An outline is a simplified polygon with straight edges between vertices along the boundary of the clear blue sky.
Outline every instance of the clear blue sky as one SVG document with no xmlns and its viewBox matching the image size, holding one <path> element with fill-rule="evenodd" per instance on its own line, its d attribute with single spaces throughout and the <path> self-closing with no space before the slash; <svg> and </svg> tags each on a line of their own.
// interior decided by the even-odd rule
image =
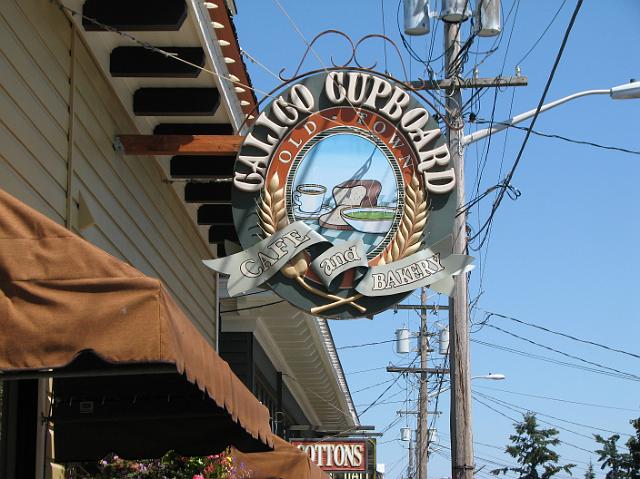
<svg viewBox="0 0 640 479">
<path fill-rule="evenodd" d="M 638 206 L 640 202 L 640 156 L 532 136 L 512 182 L 523 194 L 517 201 L 505 199 L 497 214 L 488 244 L 478 252 L 470 290 L 473 299 L 482 291 L 471 319 L 477 324 L 484 319 L 483 310 L 496 312 L 634 353 L 640 353 L 637 273 L 640 269 Z M 501 413 L 518 419 L 519 414 L 497 400 L 542 413 L 538 418 L 561 428 L 559 451 L 564 461 L 577 463 L 573 477 L 582 477 L 588 461 L 595 458 L 592 434 L 631 433 L 628 419 L 640 416 L 640 383 L 519 355 L 473 342 L 472 347 L 472 371 L 475 376 L 497 371 L 508 376 L 504 382 L 474 381 L 477 398 Z M 607 88 L 640 77 L 640 0 L 585 0 L 546 100 L 550 101 L 581 90 Z M 521 61 L 563 2 L 559 0 L 502 0 L 505 14 L 513 8 L 496 52 L 479 66 L 479 76 L 512 75 L 517 63 L 529 80 L 529 87 L 486 92 L 470 110 L 482 119 L 490 119 L 495 102 L 495 120 L 508 119 L 511 103 L 513 115 L 537 106 L 576 0 L 567 0 L 552 26 L 529 56 Z M 580 99 L 539 116 L 536 131 L 640 151 L 640 100 L 612 101 L 606 95 Z M 274 0 L 237 0 L 239 13 L 235 19 L 242 48 L 274 73 L 283 68 L 292 73 L 305 49 L 303 40 Z M 278 0 L 308 40 L 324 29 L 340 29 L 355 39 L 383 31 L 382 0 L 310 1 Z M 397 356 L 390 343 L 339 351 L 359 412 L 378 397 L 396 376 L 383 370 L 388 363 L 407 363 L 411 358 Z M 513 163 L 525 134 L 519 130 L 496 134 L 489 144 L 481 141 L 466 150 L 468 199 L 498 183 Z M 585 360 L 640 376 L 640 360 L 562 338 L 504 319 L 492 319 L 489 324 Z M 502 451 L 512 430 L 512 421 L 477 401 L 473 403 L 476 464 L 485 466 L 479 477 L 501 464 L 514 463 Z M 417 314 L 404 312 L 377 315 L 374 319 L 331 323 L 337 347 L 392 339 L 395 329 L 406 323 L 415 331 L 418 321 Z M 471 339 L 587 367 L 593 366 L 526 342 L 487 326 L 475 326 Z M 403 418 L 379 439 L 378 462 L 386 464 L 389 479 L 403 476 L 407 463 L 406 444 L 399 440 Z M 429 477 L 449 477 L 448 393 L 442 393 L 438 407 L 443 413 L 436 422 L 442 448 L 431 456 Z M 424 74 L 425 66 L 411 59 L 399 40 L 396 20 L 397 0 L 384 0 L 384 31 L 397 42 L 412 79 Z M 432 69 L 441 70 L 442 24 L 434 31 L 429 35 L 410 39 L 419 56 L 427 59 L 433 39 Z M 395 411 L 408 407 L 400 402 L 375 406 L 360 418 L 363 424 L 372 424 L 381 432 L 397 418 Z M 349 56 L 343 42 L 327 38 L 315 46 L 325 65 Z M 381 403 L 417 398 L 415 378 L 407 382 L 402 378 L 383 396 Z M 361 63 L 385 67 L 383 43 L 372 41 L 362 47 Z M 247 62 L 255 88 L 268 91 L 279 81 L 259 65 Z M 480 39 L 473 43 L 464 74 L 469 77 L 475 63 L 482 60 L 495 39 Z M 468 223 L 475 229 L 487 216 L 492 196 L 472 211 Z M 398 77 L 403 77 L 395 51 L 387 47 L 387 68 Z M 587 406 L 527 396 L 534 395 L 609 407 Z M 320 64 L 311 54 L 304 69 L 316 69 Z M 431 330 L 436 320 L 448 322 L 444 313 L 430 317 Z M 463 39 L 468 36 L 469 25 L 463 25 Z M 429 301 L 445 303 L 446 298 L 434 297 Z M 467 124 L 467 133 L 478 127 Z"/>
</svg>

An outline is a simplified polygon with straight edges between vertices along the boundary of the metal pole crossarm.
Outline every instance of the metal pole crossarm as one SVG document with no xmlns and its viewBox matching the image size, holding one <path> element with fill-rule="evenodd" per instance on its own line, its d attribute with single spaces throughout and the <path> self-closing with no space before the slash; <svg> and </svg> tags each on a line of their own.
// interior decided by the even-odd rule
<svg viewBox="0 0 640 479">
<path fill-rule="evenodd" d="M 448 374 L 450 370 L 442 368 L 415 367 L 387 366 L 386 370 L 387 372 L 408 373 L 416 373 L 439 374 Z"/>
<path fill-rule="evenodd" d="M 409 415 L 420 415 L 419 411 L 400 410 L 395 412 L 399 415 L 404 415 L 402 414 Z M 427 411 L 428 414 L 439 415 L 443 414 L 442 413 L 441 411 Z"/>
<path fill-rule="evenodd" d="M 399 304 L 394 306 L 394 310 L 431 310 L 436 311 L 441 310 L 445 311 L 449 309 L 449 305 L 407 305 Z"/>
<path fill-rule="evenodd" d="M 420 81 L 412 81 L 410 85 L 414 88 L 420 88 L 425 90 L 446 89 L 454 88 L 459 89 L 479 88 L 490 87 L 515 87 L 528 85 L 528 77 L 524 76 L 503 77 L 482 78 L 470 78 L 466 79 L 460 78 L 450 78 L 438 80 L 425 80 L 424 83 Z"/>
</svg>

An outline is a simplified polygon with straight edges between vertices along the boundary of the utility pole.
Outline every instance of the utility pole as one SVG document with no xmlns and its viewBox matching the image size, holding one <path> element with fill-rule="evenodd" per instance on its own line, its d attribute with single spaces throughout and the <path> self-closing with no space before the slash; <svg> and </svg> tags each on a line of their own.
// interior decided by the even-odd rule
<svg viewBox="0 0 640 479">
<path fill-rule="evenodd" d="M 467 88 L 512 87 L 527 86 L 528 80 L 517 71 L 515 77 L 478 78 L 476 74 L 472 79 L 463 79 L 461 73 L 464 58 L 460 56 L 461 52 L 460 31 L 463 23 L 468 17 L 467 13 L 468 2 L 444 1 L 440 18 L 444 21 L 444 34 L 445 78 L 426 82 L 413 82 L 413 86 L 427 90 L 438 88 L 447 91 L 447 138 L 450 155 L 456 178 L 456 213 L 453 230 L 453 254 L 467 254 L 466 214 L 463 209 L 465 202 L 464 148 L 464 127 L 461 90 Z M 454 292 L 449 300 L 450 358 L 451 392 L 450 427 L 452 459 L 452 479 L 473 479 L 474 459 L 472 440 L 469 335 L 468 286 L 466 273 L 454 277 Z M 418 431 L 418 479 L 427 479 L 426 467 L 428 440 L 426 383 L 427 355 L 425 292 L 422 288 L 421 368 L 411 368 L 421 372 L 420 396 Z M 494 36 L 500 33 L 500 21 L 499 2 L 488 2 L 487 5 L 479 4 L 476 8 L 487 7 L 479 13 L 475 34 L 482 36 Z M 416 18 L 405 16 L 405 31 L 409 34 L 424 34 L 413 30 Z M 403 308 L 420 309 L 405 304 Z M 467 42 L 474 41 L 472 36 Z"/>
<path fill-rule="evenodd" d="M 412 437 L 409 442 L 409 456 L 408 475 L 407 473 L 408 479 L 415 479 L 415 457 L 414 442 Z"/>
<path fill-rule="evenodd" d="M 421 287 L 421 308 L 420 315 L 421 319 L 420 334 L 420 366 L 422 370 L 420 374 L 418 420 L 417 460 L 418 466 L 417 479 L 427 479 L 428 459 L 428 391 L 427 384 L 428 372 L 427 374 L 429 348 L 427 322 L 427 307 L 426 309 L 427 298 L 426 287 Z"/>
<path fill-rule="evenodd" d="M 468 318 L 468 287 L 466 274 L 461 274 L 454 277 L 455 287 L 453 295 L 449 300 L 450 346 L 450 370 L 451 392 L 450 426 L 452 471 L 452 479 L 473 479 L 474 463 L 471 416 L 471 389 Z M 466 254 L 467 245 L 466 214 L 462 209 L 465 203 L 464 148 L 462 141 L 464 134 L 463 126 L 461 90 L 454 85 L 447 96 L 448 121 L 458 129 L 448 129 L 448 145 L 456 177 L 456 205 L 457 215 L 454 222 L 453 239 L 453 254 Z M 457 57 L 460 50 L 460 31 L 462 24 L 445 23 L 444 28 L 445 72 L 448 79 L 456 78 L 460 71 L 458 66 L 462 64 Z"/>
</svg>

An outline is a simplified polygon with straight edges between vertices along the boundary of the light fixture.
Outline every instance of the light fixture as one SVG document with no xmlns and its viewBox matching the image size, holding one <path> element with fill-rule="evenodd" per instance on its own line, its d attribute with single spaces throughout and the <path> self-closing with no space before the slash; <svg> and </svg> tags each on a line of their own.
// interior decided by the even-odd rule
<svg viewBox="0 0 640 479">
<path fill-rule="evenodd" d="M 444 21 L 450 23 L 458 23 L 466 21 L 470 17 L 471 13 L 469 6 L 471 0 L 442 0 L 441 5 L 441 14 L 440 18 Z"/>
<path fill-rule="evenodd" d="M 438 337 L 439 350 L 439 354 L 444 355 L 448 355 L 449 353 L 450 335 L 448 326 L 445 326 L 440 329 Z"/>
<path fill-rule="evenodd" d="M 501 7 L 500 0 L 479 0 L 479 1 L 474 12 L 473 19 L 474 33 L 479 36 L 484 37 L 489 37 L 498 35 L 501 31 Z"/>
<path fill-rule="evenodd" d="M 429 4 L 428 0 L 403 0 L 404 6 L 404 32 L 408 35 L 423 35 L 429 33 L 430 29 L 429 16 Z"/>
<path fill-rule="evenodd" d="M 477 379 L 496 380 L 502 380 L 507 379 L 505 375 L 501 373 L 488 373 L 490 374 L 479 376 L 475 376 L 471 378 L 473 379 Z"/>
<path fill-rule="evenodd" d="M 405 354 L 410 352 L 410 332 L 408 328 L 404 327 L 395 331 L 396 339 L 396 352 L 400 354 Z"/>
<path fill-rule="evenodd" d="M 635 99 L 640 98 L 640 81 L 637 81 L 633 78 L 629 83 L 622 85 L 617 86 L 610 89 L 610 95 L 612 99 Z"/>
</svg>

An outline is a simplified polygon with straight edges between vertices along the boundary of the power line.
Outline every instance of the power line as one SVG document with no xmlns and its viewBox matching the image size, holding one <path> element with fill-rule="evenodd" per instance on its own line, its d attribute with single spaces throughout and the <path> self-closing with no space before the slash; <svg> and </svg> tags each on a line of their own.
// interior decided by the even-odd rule
<svg viewBox="0 0 640 479">
<path fill-rule="evenodd" d="M 362 416 L 378 402 L 397 382 L 403 375 L 402 374 L 398 374 L 393 381 L 375 400 L 360 413 L 359 412 L 359 416 Z M 413 366 L 417 360 L 419 356 L 417 354 L 409 366 Z"/>
<path fill-rule="evenodd" d="M 534 328 L 582 343 L 591 345 L 610 351 L 619 353 L 640 359 L 640 355 L 616 348 L 592 341 L 579 338 L 569 334 L 558 331 L 542 326 L 505 315 L 484 310 L 481 310 L 487 314 L 485 320 L 489 320 L 493 316 L 509 320 Z"/>
<path fill-rule="evenodd" d="M 587 364 L 615 372 L 637 381 L 640 380 L 640 376 L 635 375 L 631 373 L 626 372 L 595 362 L 587 360 L 582 358 L 539 343 L 516 334 L 494 325 L 490 324 L 486 324 L 486 326 L 504 333 L 508 335 L 544 349 L 551 351 L 569 358 L 578 360 Z"/>
<path fill-rule="evenodd" d="M 384 5 L 384 0 L 380 0 L 381 8 L 381 13 L 382 27 L 383 35 L 386 36 L 385 14 Z M 388 73 L 387 47 L 387 43 L 385 40 L 383 43 L 384 63 L 385 69 L 385 73 Z"/>
<path fill-rule="evenodd" d="M 394 380 L 394 378 L 391 378 L 384 381 L 371 385 L 362 388 L 354 391 L 352 391 L 352 394 L 360 393 L 360 392 L 374 388 L 390 382 Z"/>
<path fill-rule="evenodd" d="M 557 10 L 552 18 L 544 30 L 532 46 L 523 56 L 515 65 L 520 65 L 533 51 L 551 27 L 566 3 L 567 0 L 563 0 L 560 6 Z"/>
<path fill-rule="evenodd" d="M 567 142 L 580 145 L 591 146 L 596 148 L 636 155 L 640 155 L 640 151 L 620 147 L 598 144 L 598 143 L 582 140 L 578 140 L 555 134 L 549 134 L 531 129 L 531 133 L 535 135 L 547 138 L 558 139 Z M 494 122 L 494 124 L 501 125 L 520 130 L 527 131 L 528 127 L 521 126 L 503 122 Z M 491 122 L 487 120 L 480 120 L 476 119 L 475 122 L 479 124 L 486 124 Z"/>
<path fill-rule="evenodd" d="M 520 162 L 532 130 L 536 122 L 541 110 L 561 59 L 571 31 L 584 0 L 578 0 L 575 8 L 562 40 L 562 42 L 541 97 L 520 149 L 512 166 L 504 181 L 505 185 L 509 185 Z M 472 236 L 468 241 L 472 241 L 480 236 L 488 227 L 492 222 L 496 212 L 502 201 L 506 192 L 506 188 L 502 188 L 498 194 L 488 218 L 479 231 Z M 482 245 L 486 238 L 486 234 L 480 242 Z"/>
<path fill-rule="evenodd" d="M 511 420 L 515 423 L 522 422 L 516 419 L 489 405 L 483 401 L 478 398 L 474 396 L 474 400 L 488 408 L 501 416 Z M 592 454 L 594 452 L 587 449 L 568 442 L 563 440 L 559 440 L 561 443 L 585 452 Z M 548 424 L 550 423 L 541 420 L 540 422 L 544 422 Z M 518 410 L 514 412 L 519 412 Z"/>
<path fill-rule="evenodd" d="M 640 409 L 625 408 L 616 406 L 607 405 L 592 403 L 588 403 L 547 396 L 524 393 L 486 386 L 474 386 L 477 388 L 503 392 L 510 394 L 521 396 L 555 401 L 569 404 L 600 408 L 632 412 L 636 413 L 640 412 Z"/>
<path fill-rule="evenodd" d="M 599 431 L 612 433 L 622 435 L 631 436 L 630 434 L 624 433 L 590 425 L 569 420 L 560 418 L 534 410 L 530 408 L 526 408 L 495 397 L 493 396 L 476 391 L 476 395 L 477 394 L 487 399 L 491 399 L 497 402 L 523 410 L 532 412 L 538 415 L 546 417 L 569 424 L 587 428 Z M 586 436 L 586 437 L 591 439 L 591 436 Z"/>
<path fill-rule="evenodd" d="M 621 379 L 634 380 L 625 375 L 611 372 L 605 370 L 588 367 L 579 364 L 571 363 L 548 357 L 522 351 L 504 346 L 494 344 L 475 339 L 471 339 L 470 341 L 477 344 L 515 354 L 529 358 L 567 367 L 586 371 L 598 374 Z"/>
<path fill-rule="evenodd" d="M 353 371 L 351 371 L 344 374 L 352 375 L 359 374 L 367 372 L 377 371 L 386 369 L 386 366 L 382 366 L 378 367 L 366 369 Z"/>
<path fill-rule="evenodd" d="M 392 339 L 390 340 L 386 340 L 374 342 L 358 344 L 342 346 L 336 348 L 337 350 L 348 349 L 352 349 L 364 347 L 372 346 L 389 343 L 399 341 L 396 339 Z"/>
</svg>

